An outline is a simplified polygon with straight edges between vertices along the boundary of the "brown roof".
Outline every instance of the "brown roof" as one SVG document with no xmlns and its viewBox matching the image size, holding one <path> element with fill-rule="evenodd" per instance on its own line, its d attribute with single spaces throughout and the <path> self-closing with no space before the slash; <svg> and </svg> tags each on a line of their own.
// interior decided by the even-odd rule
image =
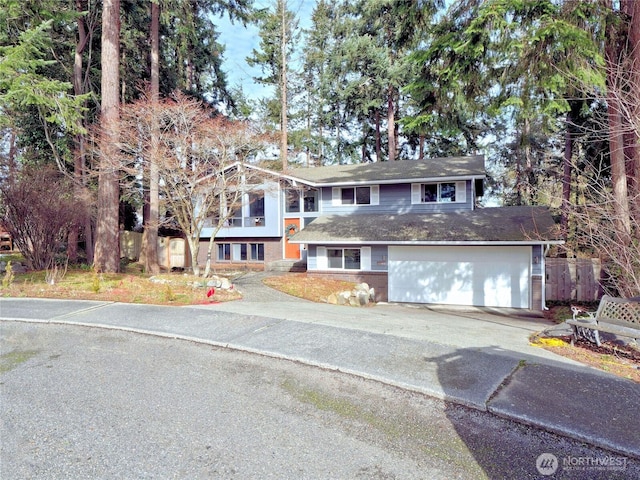
<svg viewBox="0 0 640 480">
<path fill-rule="evenodd" d="M 319 217 L 291 238 L 292 242 L 317 244 L 328 243 L 465 243 L 561 243 L 562 241 L 552 216 L 546 207 L 495 207 L 445 213 L 411 214 L 399 214 L 395 215 L 377 214 L 332 215 Z"/>
<path fill-rule="evenodd" d="M 287 171 L 283 175 L 314 186 L 325 186 L 347 184 L 386 183 L 394 183 L 405 180 L 410 181 L 449 178 L 485 178 L 484 155 L 474 156 L 436 158 L 419 161 L 415 160 L 406 160 L 360 164 L 336 165 L 323 167 L 297 168 Z"/>
</svg>

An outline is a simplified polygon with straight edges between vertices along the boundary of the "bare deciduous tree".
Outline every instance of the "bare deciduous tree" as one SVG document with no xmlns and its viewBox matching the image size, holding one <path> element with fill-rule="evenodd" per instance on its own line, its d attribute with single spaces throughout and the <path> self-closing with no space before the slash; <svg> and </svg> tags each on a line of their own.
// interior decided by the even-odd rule
<svg viewBox="0 0 640 480">
<path fill-rule="evenodd" d="M 0 194 L 4 212 L 3 218 L 4 224 L 13 238 L 15 246 L 24 256 L 29 268 L 43 270 L 52 266 L 55 255 L 63 249 L 69 231 L 87 216 L 87 202 L 83 199 L 73 195 L 74 190 L 70 179 L 62 174 L 56 167 L 52 166 L 26 166 L 13 175 L 7 177 L 0 186 Z"/>
<path fill-rule="evenodd" d="M 263 147 L 262 139 L 252 131 L 247 123 L 230 121 L 222 116 L 214 116 L 199 102 L 176 93 L 173 98 L 155 102 L 147 98 L 125 107 L 121 115 L 121 148 L 126 158 L 122 165 L 127 165 L 132 177 L 138 174 L 150 160 L 152 153 L 158 169 L 160 201 L 161 209 L 164 213 L 164 222 L 171 222 L 185 234 L 191 254 L 191 263 L 195 275 L 201 275 L 198 259 L 201 233 L 205 225 L 214 227 L 208 255 L 210 260 L 213 238 L 240 205 L 244 194 L 251 188 L 251 177 L 253 173 L 244 167 L 246 161 Z M 210 268 L 209 259 L 203 275 L 208 275 Z M 151 134 L 154 128 L 158 128 L 156 137 Z"/>
<path fill-rule="evenodd" d="M 632 232 L 637 232 L 635 237 L 630 239 L 624 222 L 619 218 L 619 210 L 616 206 L 617 198 L 611 187 L 607 187 L 608 181 L 596 187 L 592 185 L 585 187 L 580 205 L 574 205 L 572 211 L 573 220 L 576 224 L 576 239 L 579 244 L 587 247 L 601 258 L 604 273 L 603 286 L 610 294 L 628 297 L 634 297 L 640 295 L 640 241 L 637 236 L 640 231 L 640 218 L 632 215 L 629 225 Z"/>
<path fill-rule="evenodd" d="M 602 131 L 608 131 L 608 138 L 611 145 L 611 167 L 598 171 L 598 166 L 586 164 L 589 171 L 582 171 L 578 164 L 573 167 L 578 174 L 578 198 L 570 208 L 571 218 L 576 230 L 576 244 L 581 248 L 601 257 L 606 278 L 603 287 L 613 295 L 640 296 L 640 207 L 640 191 L 637 187 L 638 177 L 637 165 L 638 159 L 633 155 L 623 155 L 616 160 L 614 156 L 625 151 L 638 152 L 640 133 L 640 75 L 640 65 L 630 64 L 608 65 L 608 81 L 606 99 L 609 104 L 609 121 L 613 111 L 618 120 L 602 126 Z"/>
</svg>

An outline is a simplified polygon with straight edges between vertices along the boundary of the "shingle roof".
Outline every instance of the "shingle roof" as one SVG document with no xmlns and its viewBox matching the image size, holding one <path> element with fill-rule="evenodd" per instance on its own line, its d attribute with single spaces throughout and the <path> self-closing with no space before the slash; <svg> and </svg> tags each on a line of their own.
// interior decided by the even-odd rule
<svg viewBox="0 0 640 480">
<path fill-rule="evenodd" d="M 413 181 L 429 179 L 452 178 L 485 178 L 484 155 L 475 156 L 434 158 L 420 161 L 408 160 L 362 164 L 336 165 L 323 167 L 303 168 L 290 169 L 284 176 L 296 179 L 314 186 L 367 183 L 393 183 L 404 180 Z"/>
<path fill-rule="evenodd" d="M 547 207 L 496 207 L 446 213 L 414 214 L 399 214 L 395 215 L 377 214 L 332 215 L 319 217 L 291 238 L 291 242 L 316 244 L 323 243 L 464 243 L 506 242 L 559 243 L 563 240 Z"/>
</svg>

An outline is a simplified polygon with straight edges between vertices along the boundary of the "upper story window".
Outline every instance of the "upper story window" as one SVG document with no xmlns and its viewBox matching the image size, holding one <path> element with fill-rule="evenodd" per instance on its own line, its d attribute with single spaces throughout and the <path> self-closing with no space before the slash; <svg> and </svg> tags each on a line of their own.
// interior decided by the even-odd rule
<svg viewBox="0 0 640 480">
<path fill-rule="evenodd" d="M 304 212 L 318 212 L 318 189 L 310 189 L 303 192 L 303 200 Z"/>
<path fill-rule="evenodd" d="M 265 213 L 265 199 L 264 192 L 250 192 L 249 195 L 249 217 L 264 217 Z"/>
<path fill-rule="evenodd" d="M 318 212 L 318 190 L 314 189 L 303 190 L 303 191 L 296 189 L 288 189 L 286 192 L 286 198 L 285 211 L 288 213 L 299 213 L 302 207 L 304 212 Z"/>
<path fill-rule="evenodd" d="M 332 190 L 332 205 L 379 205 L 379 185 L 374 185 L 372 186 L 350 187 L 334 187 Z"/>
<path fill-rule="evenodd" d="M 462 203 L 466 202 L 466 182 L 461 181 L 457 182 L 446 182 L 436 183 L 412 184 L 412 203 Z"/>
<path fill-rule="evenodd" d="M 299 190 L 293 189 L 289 189 L 285 191 L 286 195 L 286 200 L 285 211 L 289 213 L 296 213 L 300 211 L 300 194 Z"/>
</svg>

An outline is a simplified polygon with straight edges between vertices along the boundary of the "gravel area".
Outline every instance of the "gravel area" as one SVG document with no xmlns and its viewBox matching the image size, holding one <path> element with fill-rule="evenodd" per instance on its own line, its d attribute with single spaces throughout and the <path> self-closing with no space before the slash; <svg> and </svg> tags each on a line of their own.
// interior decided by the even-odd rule
<svg viewBox="0 0 640 480">
<path fill-rule="evenodd" d="M 4 322 L 0 324 L 0 398 L 2 409 L 0 428 L 0 477 L 4 479 L 213 479 L 423 479 L 540 478 L 535 461 L 544 452 L 579 458 L 603 457 L 606 452 L 474 411 L 351 376 L 289 362 L 177 340 L 85 327 Z M 621 472 L 565 472 L 552 478 L 640 478 L 638 466 L 629 462 Z"/>
</svg>

